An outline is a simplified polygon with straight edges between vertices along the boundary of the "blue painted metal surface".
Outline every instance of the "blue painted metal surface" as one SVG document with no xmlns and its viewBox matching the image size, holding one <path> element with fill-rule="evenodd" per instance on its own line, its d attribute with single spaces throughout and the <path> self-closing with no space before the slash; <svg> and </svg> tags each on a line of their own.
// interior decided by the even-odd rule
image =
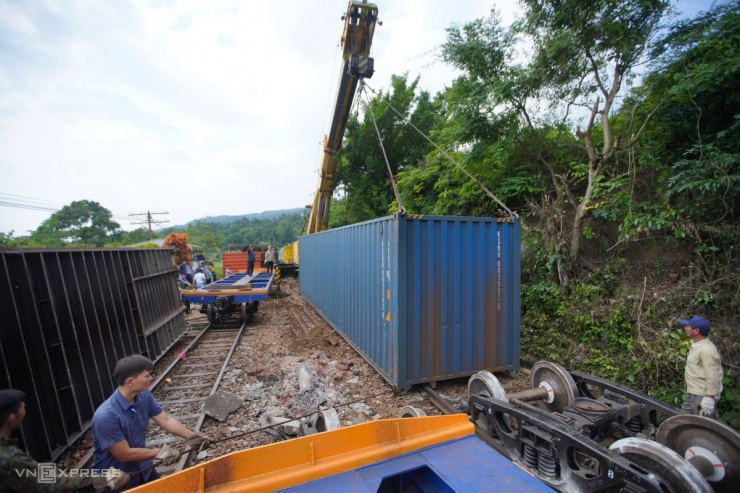
<svg viewBox="0 0 740 493">
<path fill-rule="evenodd" d="M 258 301 L 263 301 L 267 299 L 269 288 L 273 278 L 273 274 L 264 272 L 261 272 L 253 276 L 249 283 L 236 285 L 248 276 L 244 273 L 237 273 L 208 285 L 204 290 L 186 291 L 181 292 L 181 298 L 186 299 L 194 303 L 207 304 L 214 302 L 217 297 L 226 295 L 231 296 L 234 303 L 246 303 Z"/>
<path fill-rule="evenodd" d="M 301 263 L 300 292 L 379 372 L 394 387 L 403 388 L 414 384 L 466 376 L 482 369 L 496 371 L 519 368 L 520 250 L 520 222 L 491 218 L 394 215 L 306 236 L 300 238 Z"/>
<path fill-rule="evenodd" d="M 389 460 L 288 488 L 278 491 L 294 493 L 333 492 L 374 493 L 378 491 L 439 492 L 553 492 L 551 488 L 492 449 L 474 436 L 462 438 L 446 442 Z"/>
</svg>

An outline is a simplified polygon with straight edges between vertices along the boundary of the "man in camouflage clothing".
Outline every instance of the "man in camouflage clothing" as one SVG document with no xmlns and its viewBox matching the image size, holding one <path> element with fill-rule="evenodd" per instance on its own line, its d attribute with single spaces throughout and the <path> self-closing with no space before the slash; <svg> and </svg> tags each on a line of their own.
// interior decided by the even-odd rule
<svg viewBox="0 0 740 493">
<path fill-rule="evenodd" d="M 13 431 L 19 428 L 25 416 L 25 401 L 26 395 L 22 391 L 10 389 L 0 390 L 0 493 L 9 492 L 60 492 L 71 491 L 90 486 L 98 490 L 111 489 L 115 490 L 127 484 L 130 479 L 129 475 L 117 469 L 110 469 L 85 476 L 79 475 L 72 476 L 59 474 L 55 467 L 53 471 L 56 475 L 51 483 L 38 482 L 40 478 L 47 479 L 47 470 L 42 473 L 38 468 L 39 464 L 30 456 L 17 447 L 17 439 L 10 438 Z"/>
</svg>

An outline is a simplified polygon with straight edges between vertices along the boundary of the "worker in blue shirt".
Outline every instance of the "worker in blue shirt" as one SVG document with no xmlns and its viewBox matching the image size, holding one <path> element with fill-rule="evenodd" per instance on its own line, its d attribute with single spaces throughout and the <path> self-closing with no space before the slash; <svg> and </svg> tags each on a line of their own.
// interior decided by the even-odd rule
<svg viewBox="0 0 740 493">
<path fill-rule="evenodd" d="M 150 417 L 164 430 L 186 439 L 186 445 L 195 447 L 211 439 L 199 432 L 193 432 L 162 410 L 148 389 L 152 382 L 153 363 L 147 358 L 141 355 L 132 355 L 119 360 L 112 374 L 119 385 L 113 393 L 95 412 L 91 425 L 94 446 L 93 469 L 105 469 L 114 467 L 128 473 L 132 473 L 145 469 L 153 464 L 153 460 L 157 459 L 162 466 L 172 464 L 182 455 L 179 450 L 166 444 L 159 448 L 146 448 L 146 432 Z M 158 479 L 159 475 L 154 468 L 138 474 L 131 474 L 131 480 L 121 491 Z"/>
</svg>

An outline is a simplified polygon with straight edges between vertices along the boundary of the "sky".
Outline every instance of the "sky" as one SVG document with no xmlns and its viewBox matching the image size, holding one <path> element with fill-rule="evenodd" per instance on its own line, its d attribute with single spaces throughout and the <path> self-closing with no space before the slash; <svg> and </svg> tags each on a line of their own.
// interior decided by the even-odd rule
<svg viewBox="0 0 740 493">
<path fill-rule="evenodd" d="M 37 228 L 50 214 L 75 200 L 93 200 L 111 211 L 116 222 L 129 231 L 145 216 L 130 216 L 151 211 L 164 228 L 208 216 L 245 214 L 302 207 L 311 203 L 322 154 L 322 142 L 333 108 L 341 56 L 339 44 L 347 0 L 290 0 L 279 2 L 260 0 L 0 0 L 0 232 L 22 236 Z M 420 87 L 434 94 L 449 85 L 459 73 L 437 59 L 437 49 L 445 40 L 447 27 L 487 16 L 494 5 L 508 25 L 516 16 L 516 2 L 501 0 L 377 0 L 380 22 L 373 40 L 374 74 L 367 84 L 376 90 L 389 88 L 391 75 L 405 73 L 420 77 Z M 683 0 L 676 7 L 687 14 L 707 9 L 712 2 Z"/>
</svg>

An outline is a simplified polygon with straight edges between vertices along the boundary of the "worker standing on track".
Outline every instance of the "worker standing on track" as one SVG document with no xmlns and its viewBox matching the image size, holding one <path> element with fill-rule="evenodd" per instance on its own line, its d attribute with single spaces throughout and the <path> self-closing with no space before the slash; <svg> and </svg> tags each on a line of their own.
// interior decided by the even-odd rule
<svg viewBox="0 0 740 493">
<path fill-rule="evenodd" d="M 93 469 L 103 469 L 114 467 L 130 473 L 142 470 L 152 465 L 154 459 L 158 459 L 161 465 L 170 465 L 177 461 L 181 454 L 177 448 L 164 445 L 160 448 L 146 448 L 146 431 L 151 417 L 163 430 L 186 439 L 186 444 L 194 448 L 211 439 L 202 433 L 189 430 L 176 419 L 163 411 L 148 389 L 153 380 L 151 372 L 154 368 L 153 362 L 141 355 L 132 355 L 118 361 L 113 372 L 113 376 L 119 386 L 107 400 L 96 410 L 91 423 L 94 448 Z M 132 474 L 131 479 L 122 491 L 158 479 L 159 475 L 154 468 L 138 474 Z"/>
<path fill-rule="evenodd" d="M 255 261 L 255 255 L 253 245 L 249 245 L 249 246 L 247 250 L 247 276 L 252 276 L 253 274 L 254 265 Z"/>
<path fill-rule="evenodd" d="M 14 389 L 2 389 L 0 393 L 0 492 L 57 492 L 70 491 L 91 486 L 100 490 L 120 488 L 129 482 L 130 477 L 121 470 L 110 468 L 103 471 L 77 471 L 73 476 L 70 471 L 61 475 L 54 464 L 44 464 L 40 469 L 37 461 L 17 447 L 18 440 L 11 437 L 12 432 L 19 428 L 26 414 L 25 393 Z"/>
<path fill-rule="evenodd" d="M 723 371 L 720 357 L 715 345 L 708 338 L 710 323 L 702 317 L 695 315 L 688 320 L 682 319 L 677 320 L 684 326 L 686 334 L 692 341 L 685 369 L 685 379 L 687 395 L 681 409 L 685 412 L 717 419 L 717 406 L 722 390 Z"/>
<path fill-rule="evenodd" d="M 275 251 L 274 251 L 272 246 L 269 246 L 268 249 L 265 254 L 265 264 L 267 268 L 267 273 L 272 273 L 273 271 L 273 267 L 276 259 L 275 258 Z"/>
</svg>

